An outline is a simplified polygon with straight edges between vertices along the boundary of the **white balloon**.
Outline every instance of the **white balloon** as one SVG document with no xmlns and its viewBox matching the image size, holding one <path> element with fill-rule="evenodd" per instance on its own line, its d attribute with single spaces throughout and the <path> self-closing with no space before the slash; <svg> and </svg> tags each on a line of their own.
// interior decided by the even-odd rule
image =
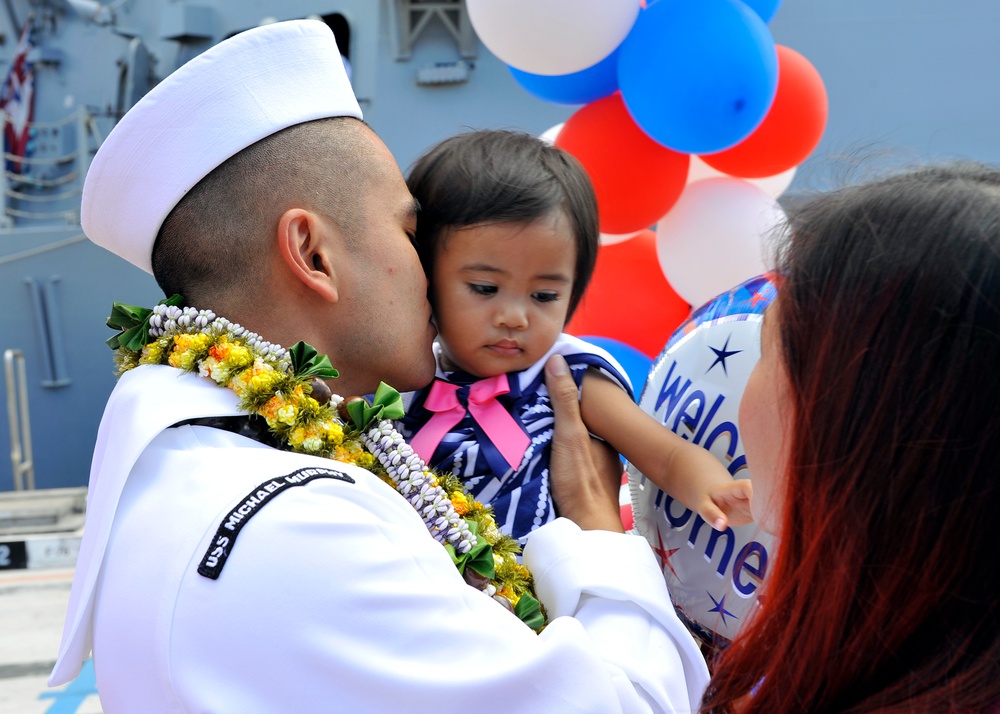
<svg viewBox="0 0 1000 714">
<path fill-rule="evenodd" d="M 613 52 L 631 30 L 640 10 L 640 0 L 467 0 L 466 5 L 472 25 L 484 45 L 503 62 L 523 71 L 540 75 L 561 75 L 574 73 L 593 66 Z"/>
<path fill-rule="evenodd" d="M 744 179 L 757 186 L 774 198 L 779 198 L 788 189 L 796 174 L 797 167 L 793 167 L 783 172 L 769 177 L 750 179 Z"/>
<path fill-rule="evenodd" d="M 643 232 L 642 230 L 623 234 L 617 234 L 599 233 L 599 239 L 600 245 L 611 245 L 623 242 L 636 236 Z"/>
<path fill-rule="evenodd" d="M 774 242 L 781 236 L 776 230 L 785 223 L 785 215 L 775 199 L 756 186 L 737 178 L 712 178 L 697 181 L 687 186 L 676 204 L 657 224 L 657 253 L 661 268 L 669 283 L 682 298 L 693 305 L 700 305 L 742 281 L 773 268 L 774 258 Z"/>
<path fill-rule="evenodd" d="M 691 155 L 690 159 L 687 183 L 690 184 L 700 180 L 711 178 L 727 177 L 728 175 L 707 164 L 696 155 Z"/>
<path fill-rule="evenodd" d="M 546 130 L 546 131 L 539 135 L 539 139 L 550 145 L 554 145 L 555 141 L 565 125 L 565 122 L 562 122 Z"/>
<path fill-rule="evenodd" d="M 778 198 L 787 190 L 795 176 L 797 167 L 793 167 L 783 172 L 769 177 L 755 178 L 740 178 L 742 180 L 757 186 L 774 198 Z M 691 155 L 687 183 L 689 184 L 709 178 L 732 177 L 712 167 L 695 155 Z"/>
</svg>

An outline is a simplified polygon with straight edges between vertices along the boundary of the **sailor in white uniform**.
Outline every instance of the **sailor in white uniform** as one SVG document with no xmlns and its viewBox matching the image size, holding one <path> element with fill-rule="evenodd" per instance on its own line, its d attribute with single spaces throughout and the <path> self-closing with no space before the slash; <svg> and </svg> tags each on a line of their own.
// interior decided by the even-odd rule
<svg viewBox="0 0 1000 714">
<path fill-rule="evenodd" d="M 87 520 L 60 652 L 49 684 L 67 683 L 93 651 L 98 690 L 106 714 L 177 712 L 419 712 L 469 710 L 479 712 L 688 712 L 696 710 L 709 675 L 697 647 L 674 613 L 657 562 L 644 539 L 604 530 L 584 530 L 562 517 L 531 534 L 523 561 L 533 571 L 539 596 L 553 621 L 538 635 L 486 594 L 469 586 L 408 501 L 373 474 L 354 465 L 284 451 L 205 419 L 242 415 L 237 395 L 208 378 L 167 366 L 147 365 L 126 371 L 109 400 L 98 435 L 91 475 Z M 96 156 L 84 191 L 83 222 L 89 238 L 148 271 L 160 226 L 184 195 L 219 164 L 279 130 L 326 117 L 361 117 L 331 32 L 319 21 L 276 23 L 244 33 L 213 47 L 163 81 L 119 123 Z M 346 351 L 333 356 L 349 386 L 372 389 L 365 370 L 406 370 L 428 380 L 433 373 L 429 336 L 410 327 L 412 341 L 378 361 Z M 343 281 L 331 305 L 376 297 L 364 283 Z M 286 319 L 308 339 L 318 334 L 311 315 L 291 313 Z M 429 315 L 422 295 L 398 306 L 410 318 Z M 427 363 L 393 364 L 415 348 L 427 349 Z M 364 338 L 371 325 L 354 324 L 354 334 L 329 335 L 327 342 Z M 423 280 L 395 272 L 392 284 L 426 286 Z M 334 272 L 313 255 L 304 270 Z"/>
</svg>

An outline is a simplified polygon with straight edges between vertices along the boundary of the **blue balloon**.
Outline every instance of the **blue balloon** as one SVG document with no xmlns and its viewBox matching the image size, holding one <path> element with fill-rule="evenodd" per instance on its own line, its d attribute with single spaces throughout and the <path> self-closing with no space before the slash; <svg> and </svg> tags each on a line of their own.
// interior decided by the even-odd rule
<svg viewBox="0 0 1000 714">
<path fill-rule="evenodd" d="M 605 350 L 615 358 L 623 368 L 632 384 L 634 394 L 637 402 L 643 389 L 652 364 L 652 359 L 639 350 L 629 345 L 610 338 L 595 336 L 584 336 L 580 339 Z"/>
<path fill-rule="evenodd" d="M 508 66 L 516 81 L 530 93 L 546 101 L 561 104 L 585 104 L 611 94 L 618 90 L 618 48 L 605 59 L 590 67 L 575 73 L 564 75 L 536 75 Z"/>
<path fill-rule="evenodd" d="M 707 154 L 727 149 L 743 140 L 762 122 L 773 101 L 777 87 L 778 62 L 774 42 L 763 20 L 741 0 L 672 0 L 651 5 L 641 12 L 631 32 L 619 48 L 619 83 L 624 102 L 633 119 L 652 139 L 680 153 Z"/>
<path fill-rule="evenodd" d="M 742 0 L 745 4 L 757 13 L 766 24 L 773 18 L 781 4 L 781 0 Z"/>
</svg>

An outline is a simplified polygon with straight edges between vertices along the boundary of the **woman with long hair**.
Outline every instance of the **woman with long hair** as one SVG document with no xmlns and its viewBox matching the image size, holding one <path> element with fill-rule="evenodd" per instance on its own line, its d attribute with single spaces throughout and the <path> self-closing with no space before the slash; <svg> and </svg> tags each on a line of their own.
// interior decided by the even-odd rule
<svg viewBox="0 0 1000 714">
<path fill-rule="evenodd" d="M 783 712 L 1000 712 L 1000 261 L 1000 171 L 965 165 L 919 170 L 820 196 L 790 217 L 790 236 L 780 261 L 778 298 L 764 319 L 762 355 L 743 396 L 740 421 L 754 486 L 753 509 L 757 521 L 780 539 L 754 618 L 718 660 L 703 706 L 705 711 L 777 714 Z"/>
</svg>

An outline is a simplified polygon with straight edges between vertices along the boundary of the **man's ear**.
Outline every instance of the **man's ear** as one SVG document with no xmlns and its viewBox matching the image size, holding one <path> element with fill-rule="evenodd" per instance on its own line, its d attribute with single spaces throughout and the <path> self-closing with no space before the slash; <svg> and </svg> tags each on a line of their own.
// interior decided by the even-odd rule
<svg viewBox="0 0 1000 714">
<path fill-rule="evenodd" d="M 333 265 L 328 238 L 329 226 L 313 212 L 300 208 L 292 208 L 282 214 L 278 221 L 277 234 L 279 252 L 291 275 L 309 289 L 315 292 L 323 299 L 334 304 L 338 300 L 337 277 Z"/>
</svg>

